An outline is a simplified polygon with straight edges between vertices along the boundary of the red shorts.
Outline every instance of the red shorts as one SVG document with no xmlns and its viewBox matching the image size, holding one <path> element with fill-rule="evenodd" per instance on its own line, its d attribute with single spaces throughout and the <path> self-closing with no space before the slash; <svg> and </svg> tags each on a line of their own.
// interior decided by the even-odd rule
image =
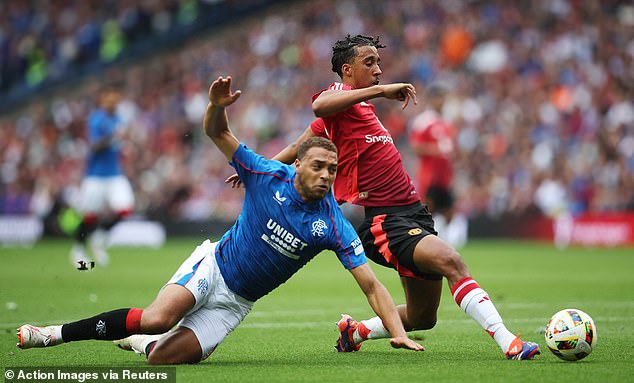
<svg viewBox="0 0 634 383">
<path fill-rule="evenodd" d="M 373 207 L 365 209 L 366 215 L 365 219 L 357 229 L 358 234 L 363 244 L 366 256 L 377 264 L 397 270 L 400 276 L 429 280 L 442 280 L 442 275 L 427 271 L 421 270 L 414 264 L 413 257 L 415 247 L 422 238 L 430 234 L 437 235 L 432 217 L 425 205 L 418 203 L 405 206 L 389 207 Z"/>
</svg>

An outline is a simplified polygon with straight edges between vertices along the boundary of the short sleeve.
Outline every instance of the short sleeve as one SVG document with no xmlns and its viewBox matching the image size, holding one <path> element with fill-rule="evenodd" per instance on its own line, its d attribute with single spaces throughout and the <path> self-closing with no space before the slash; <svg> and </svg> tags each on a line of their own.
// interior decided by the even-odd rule
<svg viewBox="0 0 634 383">
<path fill-rule="evenodd" d="M 321 137 L 328 138 L 330 139 L 324 120 L 321 118 L 317 118 L 312 122 L 310 126 L 312 131 L 316 136 Z"/>
<path fill-rule="evenodd" d="M 252 180 L 264 175 L 270 176 L 272 175 L 280 178 L 284 178 L 288 177 L 288 171 L 284 170 L 286 166 L 277 161 L 269 160 L 246 147 L 242 142 L 233 154 L 230 164 L 236 171 L 240 179 L 246 187 L 257 184 Z"/>
<path fill-rule="evenodd" d="M 336 207 L 337 213 L 334 214 L 334 219 L 336 226 L 333 237 L 334 247 L 333 249 L 343 266 L 349 270 L 357 267 L 366 263 L 367 261 L 362 243 L 358 235 L 351 224 L 342 214 L 338 206 Z"/>
</svg>

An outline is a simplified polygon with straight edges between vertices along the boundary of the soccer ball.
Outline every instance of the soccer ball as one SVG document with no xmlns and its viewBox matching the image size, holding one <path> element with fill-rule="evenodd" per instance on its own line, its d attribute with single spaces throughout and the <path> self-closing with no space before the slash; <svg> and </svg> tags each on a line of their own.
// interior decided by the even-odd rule
<svg viewBox="0 0 634 383">
<path fill-rule="evenodd" d="M 577 309 L 564 309 L 553 315 L 546 327 L 545 338 L 548 348 L 558 357 L 564 360 L 571 361 L 576 361 L 584 358 L 592 352 L 597 340 L 596 328 L 592 319 L 589 315 L 582 311 Z"/>
</svg>

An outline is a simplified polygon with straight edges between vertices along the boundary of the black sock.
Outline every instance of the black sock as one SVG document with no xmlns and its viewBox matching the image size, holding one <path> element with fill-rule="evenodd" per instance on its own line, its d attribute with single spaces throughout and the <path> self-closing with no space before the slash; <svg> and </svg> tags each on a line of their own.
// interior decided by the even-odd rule
<svg viewBox="0 0 634 383">
<path fill-rule="evenodd" d="M 98 225 L 98 221 L 87 221 L 85 218 L 80 224 L 75 233 L 75 238 L 79 243 L 85 244 L 88 236 L 95 231 Z"/>
<path fill-rule="evenodd" d="M 115 215 L 115 216 L 108 219 L 100 223 L 99 225 L 103 230 L 108 231 L 124 218 L 123 217 L 119 215 Z"/>
<path fill-rule="evenodd" d="M 92 339 L 101 340 L 115 340 L 124 338 L 130 335 L 126 328 L 126 324 L 129 308 L 125 308 L 102 313 L 93 317 L 66 324 L 62 326 L 62 339 L 66 342 Z"/>
<path fill-rule="evenodd" d="M 147 347 L 146 345 L 144 352 L 145 351 L 146 358 L 149 358 L 149 354 L 151 353 L 155 346 L 157 342 L 158 341 L 153 341 L 149 343 L 148 343 Z"/>
</svg>

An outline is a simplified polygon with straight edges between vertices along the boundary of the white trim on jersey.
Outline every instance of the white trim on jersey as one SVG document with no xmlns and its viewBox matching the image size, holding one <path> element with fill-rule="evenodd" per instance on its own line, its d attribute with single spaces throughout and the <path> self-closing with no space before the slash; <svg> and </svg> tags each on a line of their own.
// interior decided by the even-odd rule
<svg viewBox="0 0 634 383">
<path fill-rule="evenodd" d="M 343 83 L 335 82 L 329 88 L 329 90 L 342 90 L 344 89 L 344 85 Z"/>
</svg>

